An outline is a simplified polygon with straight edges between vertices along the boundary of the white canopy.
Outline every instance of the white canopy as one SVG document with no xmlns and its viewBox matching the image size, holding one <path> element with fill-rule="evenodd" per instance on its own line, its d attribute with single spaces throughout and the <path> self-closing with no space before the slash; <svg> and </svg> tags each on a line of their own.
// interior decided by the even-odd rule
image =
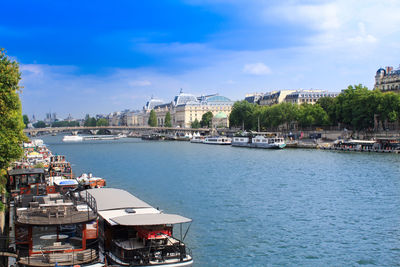
<svg viewBox="0 0 400 267">
<path fill-rule="evenodd" d="M 157 213 L 155 214 L 133 214 L 122 216 L 111 218 L 111 220 L 120 225 L 129 226 L 157 225 L 170 224 L 175 224 L 191 222 L 192 220 L 188 218 L 179 215 L 171 214 Z"/>
</svg>

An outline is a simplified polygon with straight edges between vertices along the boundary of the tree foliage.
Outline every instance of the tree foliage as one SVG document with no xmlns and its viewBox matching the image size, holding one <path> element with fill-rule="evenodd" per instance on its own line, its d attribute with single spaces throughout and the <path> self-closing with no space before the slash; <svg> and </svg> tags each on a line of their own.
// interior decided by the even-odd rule
<svg viewBox="0 0 400 267">
<path fill-rule="evenodd" d="M 165 116 L 164 125 L 166 127 L 172 127 L 171 119 L 171 115 L 169 111 L 168 111 Z"/>
<path fill-rule="evenodd" d="M 23 122 L 25 126 L 26 129 L 29 123 L 29 119 L 27 115 L 25 113 L 23 116 Z"/>
<path fill-rule="evenodd" d="M 202 115 L 202 119 L 201 119 L 200 123 L 202 127 L 210 127 L 212 121 L 213 115 L 214 114 L 210 111 L 207 112 Z"/>
<path fill-rule="evenodd" d="M 368 88 L 360 84 L 352 86 L 351 85 L 335 98 L 324 97 L 319 99 L 314 105 L 304 103 L 300 105 L 288 103 L 283 103 L 270 106 L 262 106 L 251 104 L 246 101 L 239 101 L 234 104 L 229 118 L 231 126 L 245 129 L 246 130 L 257 130 L 259 123 L 262 130 L 275 129 L 279 127 L 290 129 L 292 124 L 297 124 L 300 128 L 314 126 L 335 126 L 340 123 L 342 126 L 357 130 L 367 130 L 373 128 L 376 120 L 384 126 L 389 122 L 395 122 L 400 120 L 400 95 L 393 93 L 383 93 L 378 90 L 368 90 Z"/>
<path fill-rule="evenodd" d="M 52 123 L 51 127 L 75 127 L 79 126 L 79 122 L 77 121 L 57 121 Z"/>
<path fill-rule="evenodd" d="M 107 119 L 103 118 L 99 118 L 96 123 L 96 126 L 109 126 L 109 123 Z"/>
<path fill-rule="evenodd" d="M 97 122 L 96 118 L 92 117 L 91 118 L 89 114 L 88 113 L 85 117 L 84 126 L 87 127 L 92 127 L 97 126 Z"/>
<path fill-rule="evenodd" d="M 191 128 L 195 128 L 196 129 L 201 127 L 201 125 L 199 121 L 198 122 L 197 117 L 191 124 Z"/>
<path fill-rule="evenodd" d="M 33 124 L 34 129 L 35 128 L 43 128 L 47 127 L 47 124 L 43 121 L 39 121 Z"/>
<path fill-rule="evenodd" d="M 150 115 L 148 121 L 148 125 L 152 127 L 156 127 L 157 125 L 157 119 L 156 114 L 154 110 L 151 110 Z"/>
<path fill-rule="evenodd" d="M 10 162 L 19 158 L 22 154 L 22 149 L 21 144 L 26 138 L 23 132 L 25 126 L 22 117 L 21 104 L 19 96 L 20 89 L 19 82 L 21 78 L 21 75 L 19 71 L 19 64 L 15 61 L 10 59 L 6 54 L 5 49 L 0 49 L 0 169 L 6 168 Z"/>
</svg>

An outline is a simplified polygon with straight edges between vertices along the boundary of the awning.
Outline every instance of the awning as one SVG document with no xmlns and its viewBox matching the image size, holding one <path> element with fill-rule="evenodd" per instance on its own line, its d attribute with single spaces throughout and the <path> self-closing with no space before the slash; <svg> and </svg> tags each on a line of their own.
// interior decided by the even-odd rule
<svg viewBox="0 0 400 267">
<path fill-rule="evenodd" d="M 175 224 L 191 222 L 192 220 L 188 218 L 179 215 L 171 214 L 167 214 L 162 213 L 158 214 L 133 214 L 122 216 L 111 218 L 111 220 L 120 225 L 127 226 L 133 226 L 152 225 Z"/>
</svg>

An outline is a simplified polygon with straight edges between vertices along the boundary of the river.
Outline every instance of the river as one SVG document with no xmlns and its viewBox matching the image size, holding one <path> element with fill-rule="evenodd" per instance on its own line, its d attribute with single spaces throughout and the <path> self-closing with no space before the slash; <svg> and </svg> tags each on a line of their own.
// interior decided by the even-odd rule
<svg viewBox="0 0 400 267">
<path fill-rule="evenodd" d="M 174 213 L 192 218 L 193 222 L 185 242 L 192 250 L 196 266 L 398 266 L 400 262 L 400 155 L 394 154 L 355 153 L 299 149 L 265 150 L 164 141 L 144 141 L 137 139 L 124 139 L 113 141 L 93 141 L 73 143 L 63 143 L 60 136 L 41 137 L 54 153 L 66 155 L 76 176 L 86 171 L 107 179 L 107 186 L 125 189 L 148 203 L 169 213 Z"/>
</svg>

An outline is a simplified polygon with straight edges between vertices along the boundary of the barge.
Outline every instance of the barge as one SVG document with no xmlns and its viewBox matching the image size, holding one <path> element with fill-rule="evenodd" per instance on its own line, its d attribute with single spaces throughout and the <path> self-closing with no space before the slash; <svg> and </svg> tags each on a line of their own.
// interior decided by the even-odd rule
<svg viewBox="0 0 400 267">
<path fill-rule="evenodd" d="M 100 250 L 108 264 L 114 264 L 120 266 L 160 266 L 171 267 L 192 266 L 193 260 L 190 251 L 183 242 L 189 228 L 181 239 L 174 236 L 174 225 L 190 223 L 191 219 L 179 215 L 163 213 L 124 190 L 111 188 L 97 188 L 83 191 L 80 193 L 82 197 L 89 197 L 94 199 L 97 204 L 100 245 Z"/>
</svg>

